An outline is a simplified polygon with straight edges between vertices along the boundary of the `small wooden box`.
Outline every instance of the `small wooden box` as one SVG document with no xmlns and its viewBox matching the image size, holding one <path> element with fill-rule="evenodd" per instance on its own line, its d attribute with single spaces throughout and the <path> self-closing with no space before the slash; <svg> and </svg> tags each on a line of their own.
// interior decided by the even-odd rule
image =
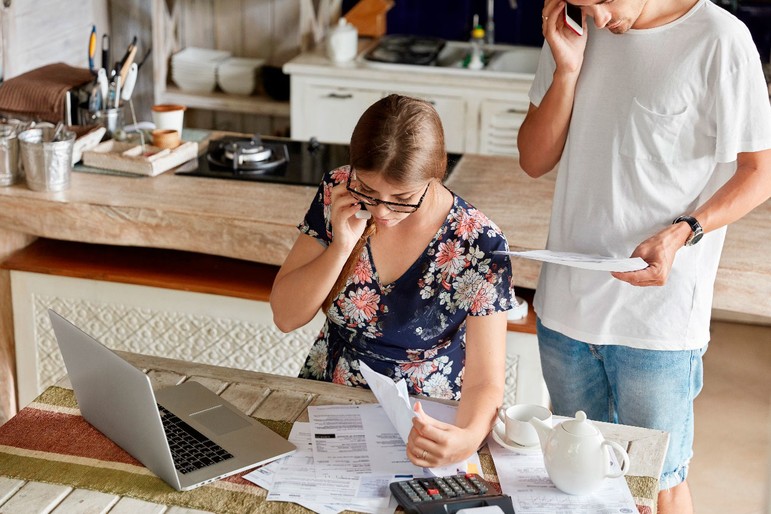
<svg viewBox="0 0 771 514">
<path fill-rule="evenodd" d="M 135 143 L 128 143 L 109 140 L 100 144 L 91 150 L 83 152 L 83 163 L 88 166 L 105 169 L 133 173 L 150 176 L 155 176 L 197 157 L 198 153 L 198 142 L 185 142 L 173 149 L 163 149 L 150 145 L 145 145 L 143 153 L 142 146 Z"/>
</svg>

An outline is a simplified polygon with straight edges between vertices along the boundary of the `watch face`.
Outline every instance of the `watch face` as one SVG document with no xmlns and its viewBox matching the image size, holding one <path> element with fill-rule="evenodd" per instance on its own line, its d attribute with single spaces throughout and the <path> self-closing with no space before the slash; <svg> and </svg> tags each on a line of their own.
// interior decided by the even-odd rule
<svg viewBox="0 0 771 514">
<path fill-rule="evenodd" d="M 700 232 L 693 233 L 691 237 L 689 239 L 687 243 L 688 246 L 692 246 L 699 242 L 703 236 L 703 232 L 699 231 Z"/>
</svg>

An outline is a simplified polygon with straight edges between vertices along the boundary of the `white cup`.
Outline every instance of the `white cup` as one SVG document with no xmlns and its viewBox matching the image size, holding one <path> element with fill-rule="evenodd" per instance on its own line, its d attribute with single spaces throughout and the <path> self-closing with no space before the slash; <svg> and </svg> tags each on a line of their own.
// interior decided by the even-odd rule
<svg viewBox="0 0 771 514">
<path fill-rule="evenodd" d="M 531 418 L 535 417 L 549 423 L 551 422 L 552 414 L 548 408 L 539 405 L 531 404 L 518 404 L 507 408 L 501 407 L 498 413 L 499 418 L 503 421 L 505 429 L 505 435 L 508 440 L 521 446 L 527 447 L 539 444 L 539 440 L 536 430 L 529 422 Z"/>
<path fill-rule="evenodd" d="M 152 119 L 156 129 L 161 130 L 177 130 L 181 135 L 183 127 L 184 113 L 186 107 L 182 105 L 168 104 L 152 105 Z"/>
</svg>

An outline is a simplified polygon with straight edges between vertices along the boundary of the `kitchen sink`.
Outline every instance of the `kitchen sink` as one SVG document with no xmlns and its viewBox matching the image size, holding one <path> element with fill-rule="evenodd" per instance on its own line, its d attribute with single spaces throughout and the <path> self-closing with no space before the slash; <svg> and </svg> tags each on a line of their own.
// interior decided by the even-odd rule
<svg viewBox="0 0 771 514">
<path fill-rule="evenodd" d="M 471 52 L 471 45 L 467 42 L 448 41 L 431 64 L 420 65 L 416 64 L 378 62 L 360 58 L 361 62 L 367 66 L 375 67 L 383 69 L 400 70 L 416 72 L 439 73 L 473 77 L 520 78 L 532 79 L 538 64 L 541 48 L 537 47 L 510 45 L 484 45 L 484 60 L 487 64 L 480 70 L 471 70 L 465 67 Z"/>
</svg>

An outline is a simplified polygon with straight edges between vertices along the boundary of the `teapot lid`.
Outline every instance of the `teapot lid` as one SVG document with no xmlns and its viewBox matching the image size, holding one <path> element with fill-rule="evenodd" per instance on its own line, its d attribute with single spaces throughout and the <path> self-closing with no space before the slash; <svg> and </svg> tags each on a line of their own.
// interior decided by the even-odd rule
<svg viewBox="0 0 771 514">
<path fill-rule="evenodd" d="M 337 24 L 331 28 L 331 31 L 336 33 L 345 32 L 358 32 L 355 26 L 347 21 L 345 17 L 340 17 Z"/>
<path fill-rule="evenodd" d="M 578 410 L 574 419 L 566 420 L 561 425 L 564 429 L 564 430 L 573 435 L 582 436 L 589 436 L 598 434 L 598 429 L 589 421 L 587 419 L 585 412 Z"/>
</svg>

